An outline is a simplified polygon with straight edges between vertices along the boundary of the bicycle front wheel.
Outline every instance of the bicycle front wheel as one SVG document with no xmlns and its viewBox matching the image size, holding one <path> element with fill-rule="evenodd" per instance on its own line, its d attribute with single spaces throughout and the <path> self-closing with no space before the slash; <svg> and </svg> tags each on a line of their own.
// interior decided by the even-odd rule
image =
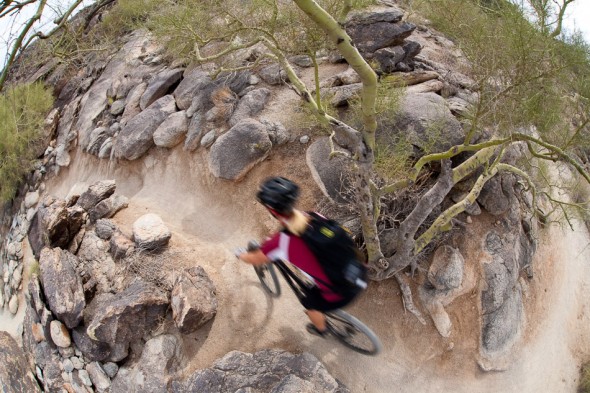
<svg viewBox="0 0 590 393">
<path fill-rule="evenodd" d="M 354 351 L 367 355 L 376 355 L 382 350 L 382 345 L 376 334 L 359 320 L 342 310 L 338 309 L 325 313 L 327 326 L 330 332 L 343 344 Z"/>
<path fill-rule="evenodd" d="M 264 290 L 272 297 L 279 297 L 281 293 L 281 290 L 276 271 L 273 265 L 269 263 L 264 265 L 254 267 L 256 273 L 261 283 Z"/>
</svg>

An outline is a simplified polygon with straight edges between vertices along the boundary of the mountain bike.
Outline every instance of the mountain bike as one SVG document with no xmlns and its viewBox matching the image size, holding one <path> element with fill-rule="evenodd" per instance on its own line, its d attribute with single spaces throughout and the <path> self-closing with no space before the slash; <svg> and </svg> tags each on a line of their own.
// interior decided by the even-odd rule
<svg viewBox="0 0 590 393">
<path fill-rule="evenodd" d="M 329 334 L 333 336 L 345 346 L 357 352 L 367 355 L 376 355 L 382 350 L 382 345 L 376 334 L 362 322 L 341 309 L 337 309 L 332 311 L 324 312 L 327 326 Z M 310 285 L 308 280 L 299 269 L 279 259 L 267 264 L 260 266 L 255 266 L 254 269 L 266 293 L 275 298 L 279 297 L 281 293 L 281 289 L 279 280 L 276 270 L 279 271 L 289 286 L 300 300 L 305 296 L 306 290 Z M 256 249 L 258 245 L 254 242 L 248 243 L 248 252 Z"/>
</svg>

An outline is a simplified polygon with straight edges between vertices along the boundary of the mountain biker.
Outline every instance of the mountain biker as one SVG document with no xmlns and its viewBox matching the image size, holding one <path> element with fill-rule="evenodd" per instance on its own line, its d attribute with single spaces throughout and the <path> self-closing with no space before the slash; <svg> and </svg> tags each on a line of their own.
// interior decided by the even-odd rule
<svg viewBox="0 0 590 393">
<path fill-rule="evenodd" d="M 310 215 L 293 207 L 299 195 L 299 187 L 288 179 L 281 177 L 272 177 L 262 183 L 257 194 L 257 199 L 285 229 L 274 234 L 269 238 L 256 250 L 238 253 L 237 257 L 247 263 L 257 266 L 269 263 L 273 260 L 280 259 L 287 260 L 305 273 L 314 284 L 307 292 L 301 301 L 311 322 L 306 326 L 307 332 L 324 337 L 327 328 L 324 312 L 344 307 L 354 299 L 355 295 L 343 296 L 333 291 L 334 286 L 328 278 L 317 259 L 300 237 L 308 227 Z"/>
</svg>

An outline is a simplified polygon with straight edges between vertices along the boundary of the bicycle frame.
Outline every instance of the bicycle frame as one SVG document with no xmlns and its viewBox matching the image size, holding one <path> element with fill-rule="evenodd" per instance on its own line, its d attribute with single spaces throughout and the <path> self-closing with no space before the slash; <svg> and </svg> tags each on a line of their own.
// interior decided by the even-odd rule
<svg viewBox="0 0 590 393">
<path fill-rule="evenodd" d="M 300 301 L 304 298 L 306 294 L 306 290 L 310 289 L 308 285 L 302 280 L 293 273 L 283 260 L 278 259 L 276 260 L 272 260 L 271 262 L 280 272 L 289 286 L 293 291 L 297 297 Z"/>
</svg>

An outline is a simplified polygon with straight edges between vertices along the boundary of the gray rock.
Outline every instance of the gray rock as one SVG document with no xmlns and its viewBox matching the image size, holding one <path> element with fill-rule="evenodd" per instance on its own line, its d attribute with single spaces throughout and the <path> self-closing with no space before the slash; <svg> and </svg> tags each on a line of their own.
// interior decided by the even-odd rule
<svg viewBox="0 0 590 393">
<path fill-rule="evenodd" d="M 298 55 L 294 56 L 290 56 L 289 61 L 299 67 L 305 68 L 312 67 L 313 63 L 311 57 L 307 55 Z"/>
<path fill-rule="evenodd" d="M 241 178 L 255 165 L 266 158 L 270 151 L 272 144 L 264 126 L 259 122 L 252 119 L 246 119 L 233 127 L 215 141 L 211 148 L 209 156 L 209 168 L 212 174 L 217 177 L 230 180 L 237 180 Z"/>
<path fill-rule="evenodd" d="M 95 299 L 94 312 L 86 317 L 90 320 L 87 331 L 89 338 L 109 344 L 113 350 L 107 359 L 115 362 L 124 359 L 128 354 L 128 348 L 131 343 L 139 340 L 158 325 L 160 319 L 164 318 L 169 304 L 168 295 L 148 285 L 140 280 L 136 280 L 125 290 L 110 297 Z"/>
<path fill-rule="evenodd" d="M 428 272 L 428 278 L 431 284 L 438 290 L 446 290 L 459 288 L 463 281 L 464 263 L 464 259 L 459 250 L 447 245 L 442 246 L 437 248 L 434 254 L 433 259 Z"/>
<path fill-rule="evenodd" d="M 210 148 L 208 147 L 212 146 L 215 141 L 216 137 L 216 132 L 215 130 L 211 130 L 204 135 L 200 142 L 201 146 L 205 148 Z"/>
<path fill-rule="evenodd" d="M 197 330 L 216 315 L 218 304 L 214 285 L 202 267 L 196 266 L 185 270 L 180 276 L 174 285 L 171 295 L 172 314 L 176 325 L 181 333 L 186 334 L 191 333 Z"/>
<path fill-rule="evenodd" d="M 72 362 L 69 358 L 67 358 L 62 361 L 62 366 L 65 372 L 70 373 L 74 370 L 74 366 Z"/>
<path fill-rule="evenodd" d="M 345 26 L 346 30 L 361 53 L 366 56 L 371 54 L 382 48 L 394 46 L 402 44 L 407 36 L 408 38 L 417 26 L 411 23 L 401 22 L 400 13 L 403 17 L 403 11 L 393 8 L 389 8 L 385 11 L 372 11 L 355 13 L 350 16 Z"/>
<path fill-rule="evenodd" d="M 105 359 L 110 355 L 111 349 L 107 343 L 91 339 L 87 334 L 85 325 L 81 325 L 71 331 L 71 335 L 76 346 L 89 361 L 101 361 Z"/>
<path fill-rule="evenodd" d="M 332 393 L 346 393 L 350 391 L 330 375 L 322 364 L 313 355 L 306 353 L 295 355 L 285 351 L 277 350 L 263 350 L 252 354 L 232 351 L 214 363 L 211 368 L 196 371 L 185 380 L 172 380 L 169 391 L 176 393 L 191 391 L 192 392 L 227 392 L 248 391 L 243 389 L 252 389 L 252 391 L 281 392 L 280 387 L 284 389 L 296 386 L 315 392 Z M 302 384 L 299 379 L 308 382 Z"/>
<path fill-rule="evenodd" d="M 506 297 L 498 309 L 488 314 L 484 312 L 483 316 L 482 337 L 482 344 L 484 351 L 492 353 L 497 352 L 504 349 L 514 342 L 519 333 L 522 321 L 523 311 L 522 295 L 520 287 L 517 285 L 506 293 Z"/>
<path fill-rule="evenodd" d="M 110 243 L 98 237 L 94 231 L 88 231 L 82 241 L 77 254 L 78 260 L 78 270 L 85 280 L 85 289 L 88 290 L 90 285 L 96 285 L 98 292 L 109 292 L 118 289 L 121 284 L 122 278 L 120 274 L 124 267 L 116 265 L 109 253 Z"/>
<path fill-rule="evenodd" d="M 281 123 L 267 120 L 265 119 L 261 119 L 260 122 L 265 126 L 268 133 L 270 139 L 273 145 L 281 145 L 286 143 L 290 140 L 290 136 L 287 130 Z"/>
<path fill-rule="evenodd" d="M 92 383 L 99 392 L 103 392 L 108 389 L 111 385 L 111 381 L 109 377 L 102 368 L 98 362 L 92 362 L 87 365 L 86 370 L 89 376 Z"/>
<path fill-rule="evenodd" d="M 31 191 L 33 192 L 28 192 L 25 196 L 24 202 L 25 206 L 27 209 L 31 208 L 37 204 L 39 200 L 39 192 L 37 191 Z"/>
<path fill-rule="evenodd" d="M 117 230 L 111 237 L 109 247 L 109 251 L 113 258 L 117 260 L 125 257 L 131 255 L 135 248 L 135 245 L 133 241 Z"/>
<path fill-rule="evenodd" d="M 160 125 L 171 113 L 175 112 L 175 106 L 173 97 L 169 95 L 161 98 L 146 109 L 128 121 L 126 125 L 121 130 L 114 145 L 115 156 L 118 158 L 124 158 L 128 160 L 134 160 L 140 157 L 144 154 L 154 145 L 153 134 Z"/>
<path fill-rule="evenodd" d="M 190 107 L 195 95 L 207 86 L 211 84 L 211 79 L 205 71 L 198 69 L 192 69 L 194 70 L 184 72 L 183 79 L 173 93 L 177 103 L 178 109 L 185 110 Z"/>
<path fill-rule="evenodd" d="M 71 338 L 68 329 L 61 322 L 57 320 L 53 320 L 50 324 L 50 329 L 52 341 L 59 347 L 64 348 L 68 348 L 71 344 Z"/>
<path fill-rule="evenodd" d="M 379 64 L 379 68 L 385 73 L 392 73 L 397 70 L 397 64 L 404 60 L 405 56 L 405 52 L 402 46 L 398 46 L 383 48 L 378 50 L 374 53 L 374 57 Z"/>
<path fill-rule="evenodd" d="M 358 98 L 360 92 L 362 88 L 362 83 L 354 83 L 356 84 L 345 85 L 321 89 L 321 94 L 324 99 L 329 100 L 331 105 L 335 107 L 340 107 L 348 105 L 351 100 Z"/>
<path fill-rule="evenodd" d="M 41 255 L 39 261 L 42 282 L 46 299 L 51 310 L 59 320 L 65 323 L 67 327 L 71 329 L 77 326 L 82 321 L 82 313 L 86 304 L 81 280 L 75 269 L 78 263 L 77 257 L 67 251 L 56 248 L 52 249 L 46 248 L 41 251 Z"/>
<path fill-rule="evenodd" d="M 403 97 L 400 107 L 400 112 L 393 119 L 383 122 L 377 132 L 377 137 L 381 144 L 389 144 L 398 137 L 402 136 L 417 149 L 423 151 L 427 150 L 442 151 L 447 149 L 454 145 L 463 143 L 464 132 L 460 123 L 451 113 L 443 97 L 433 93 L 425 93 L 423 94 L 408 94 Z"/>
<path fill-rule="evenodd" d="M 108 376 L 108 377 L 112 379 L 113 378 L 117 375 L 119 368 L 117 364 L 112 362 L 107 362 L 102 365 L 103 369 Z"/>
<path fill-rule="evenodd" d="M 279 382 L 269 393 L 314 393 L 317 391 L 315 386 L 311 383 L 294 375 L 288 375 Z"/>
<path fill-rule="evenodd" d="M 243 120 L 254 116 L 263 110 L 269 99 L 271 94 L 270 90 L 263 88 L 259 88 L 251 91 L 244 96 L 239 100 L 238 104 L 229 121 L 230 126 L 234 126 Z"/>
<path fill-rule="evenodd" d="M 85 365 L 83 361 L 78 357 L 76 356 L 72 356 L 70 359 L 75 369 L 79 370 L 83 369 Z"/>
<path fill-rule="evenodd" d="M 125 101 L 125 108 L 121 118 L 121 124 L 125 124 L 131 119 L 137 115 L 141 112 L 140 104 L 140 100 L 147 87 L 147 83 L 143 82 L 133 88 L 127 97 Z"/>
<path fill-rule="evenodd" d="M 29 368 L 29 364 L 22 349 L 18 345 L 8 332 L 0 331 L 0 383 L 4 392 L 42 392 L 39 387 L 32 372 Z"/>
<path fill-rule="evenodd" d="M 115 80 L 126 74 L 137 72 L 137 66 L 132 70 L 132 59 L 137 59 L 140 55 L 145 55 L 146 51 L 152 50 L 148 41 L 147 33 L 143 32 L 133 36 L 119 51 L 109 62 L 100 76 L 84 96 L 81 101 L 75 129 L 79 130 L 79 144 L 84 150 L 87 146 L 89 141 L 89 134 L 95 127 L 95 123 L 101 113 L 103 113 L 107 107 L 109 97 L 106 93 Z"/>
<path fill-rule="evenodd" d="M 102 180 L 104 181 L 99 181 L 91 185 L 86 191 L 81 194 L 76 203 L 80 207 L 87 211 L 94 207 L 100 202 L 105 199 L 109 197 L 115 192 L 116 186 L 115 180 Z"/>
<path fill-rule="evenodd" d="M 86 149 L 89 153 L 94 155 L 98 155 L 99 151 L 106 139 L 112 136 L 110 130 L 105 127 L 99 127 L 95 129 L 90 133 L 89 141 L 88 145 Z"/>
<path fill-rule="evenodd" d="M 126 108 L 126 100 L 122 99 L 118 99 L 112 103 L 110 108 L 110 112 L 113 116 L 117 116 L 122 115 Z"/>
<path fill-rule="evenodd" d="M 184 145 L 184 149 L 190 152 L 194 151 L 199 145 L 199 142 L 201 138 L 203 129 L 202 124 L 202 115 L 199 113 L 195 113 L 192 117 L 188 127 L 187 135 L 185 141 Z"/>
<path fill-rule="evenodd" d="M 8 305 L 9 312 L 14 315 L 18 312 L 19 305 L 18 298 L 17 294 L 15 292 L 10 298 Z"/>
<path fill-rule="evenodd" d="M 333 200 L 340 202 L 346 201 L 347 197 L 345 191 L 349 189 L 350 181 L 348 177 L 349 169 L 348 170 L 349 163 L 345 158 L 336 156 L 329 160 L 330 151 L 329 138 L 324 137 L 318 139 L 307 149 L 306 156 L 306 161 L 313 178 L 320 189 L 326 196 Z"/>
<path fill-rule="evenodd" d="M 514 186 L 514 179 L 511 175 L 506 176 L 501 174 L 487 181 L 480 193 L 477 200 L 483 208 L 491 214 L 497 216 L 506 212 L 510 207 L 511 198 L 514 194 L 513 184 Z"/>
<path fill-rule="evenodd" d="M 176 364 L 180 353 L 178 340 L 175 336 L 169 335 L 160 335 L 146 342 L 142 352 L 141 357 L 134 368 L 130 368 L 122 367 L 112 382 L 111 392 L 115 393 L 120 392 L 139 391 L 149 393 L 155 393 L 164 391 L 168 391 L 167 387 L 171 372 Z"/>
<path fill-rule="evenodd" d="M 154 142 L 156 146 L 170 148 L 175 146 L 181 142 L 188 130 L 188 123 L 185 110 L 171 114 L 156 130 L 153 136 Z"/>
<path fill-rule="evenodd" d="M 157 214 L 149 213 L 140 217 L 134 222 L 132 230 L 136 246 L 141 249 L 150 250 L 156 250 L 166 246 L 171 237 L 171 233 L 162 220 Z"/>
<path fill-rule="evenodd" d="M 79 369 L 78 372 L 78 376 L 82 382 L 85 386 L 92 386 L 92 382 L 88 373 L 85 369 Z"/>
<path fill-rule="evenodd" d="M 104 240 L 110 240 L 111 237 L 116 229 L 116 226 L 114 222 L 108 219 L 100 219 L 96 221 L 95 231 L 98 237 Z"/>
<path fill-rule="evenodd" d="M 97 204 L 89 210 L 89 218 L 91 223 L 95 222 L 102 218 L 109 218 L 113 217 L 116 213 L 125 208 L 128 207 L 128 198 L 121 195 L 114 194 L 109 197 L 103 200 Z"/>
<path fill-rule="evenodd" d="M 170 70 L 165 70 L 154 77 L 147 87 L 140 100 L 140 108 L 143 110 L 150 106 L 154 102 L 168 93 L 170 88 L 180 80 L 184 71 L 183 69 L 174 69 Z"/>
<path fill-rule="evenodd" d="M 309 143 L 310 139 L 311 138 L 307 135 L 304 135 L 299 138 L 299 142 L 302 144 L 306 144 Z"/>
<path fill-rule="evenodd" d="M 281 68 L 278 64 L 271 64 L 264 67 L 258 72 L 259 77 L 265 82 L 270 85 L 279 85 L 285 83 L 288 79 L 287 73 L 283 70 Z"/>
<path fill-rule="evenodd" d="M 109 159 L 111 156 L 113 144 L 113 138 L 109 136 L 103 143 L 98 153 L 98 157 L 102 159 Z"/>
</svg>

